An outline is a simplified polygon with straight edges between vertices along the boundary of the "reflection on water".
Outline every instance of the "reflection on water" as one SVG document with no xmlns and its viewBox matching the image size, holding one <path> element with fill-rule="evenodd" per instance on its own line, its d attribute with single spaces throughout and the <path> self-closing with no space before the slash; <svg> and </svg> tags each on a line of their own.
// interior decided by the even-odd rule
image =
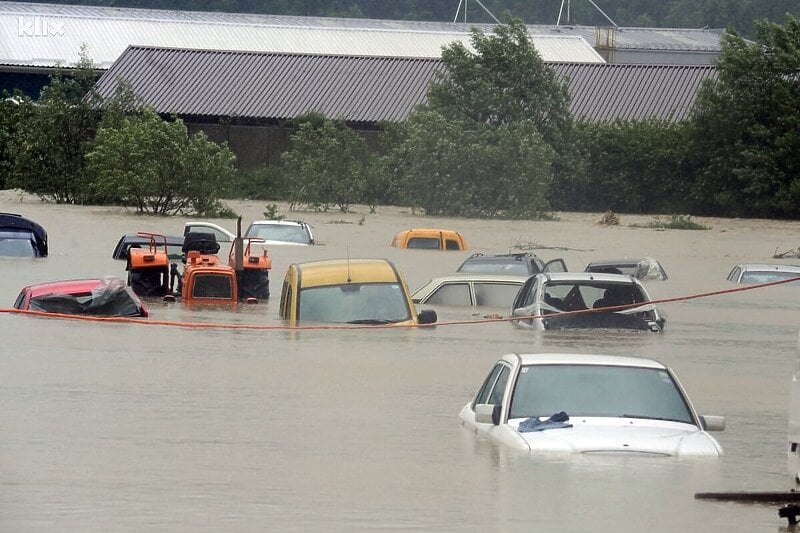
<svg viewBox="0 0 800 533">
<path fill-rule="evenodd" d="M 259 331 L 73 322 L 3 314 L 0 465 L 0 531 L 162 531 L 414 529 L 418 530 L 669 531 L 777 529 L 782 523 L 773 508 L 695 501 L 695 491 L 786 489 L 785 457 L 788 393 L 798 327 L 799 288 L 774 288 L 664 306 L 669 316 L 665 333 L 519 330 L 507 323 L 464 324 L 415 330 Z M 727 454 L 717 462 L 610 457 L 534 458 L 501 449 L 458 425 L 457 416 L 499 354 L 510 352 L 591 352 L 654 357 L 673 367 L 701 413 L 726 415 L 729 429 L 716 435 Z M 712 228 L 726 223 L 726 232 L 660 232 L 593 226 L 590 216 L 564 216 L 561 222 L 502 222 L 422 218 L 388 208 L 358 225 L 359 214 L 302 213 L 323 245 L 304 249 L 273 247 L 272 300 L 231 310 L 186 308 L 180 304 L 148 300 L 153 320 L 205 323 L 280 325 L 277 307 L 283 273 L 290 262 L 337 257 L 385 257 L 395 262 L 413 289 L 431 277 L 452 272 L 471 252 L 503 253 L 514 238 L 596 252 L 536 252 L 546 259 L 563 254 L 569 267 L 581 270 L 588 260 L 647 254 L 657 256 L 670 272 L 670 280 L 646 285 L 654 298 L 729 288 L 724 278 L 733 263 L 765 257 L 776 244 L 793 245 L 797 224 L 751 221 L 740 230 L 733 221 L 711 221 Z M 10 306 L 21 286 L 44 281 L 124 273 L 124 264 L 109 258 L 119 235 L 138 230 L 179 233 L 183 220 L 131 216 L 108 209 L 0 203 L 0 211 L 24 212 L 48 228 L 52 255 L 44 260 L 0 259 L 0 299 Z M 464 233 L 474 250 L 448 253 L 390 248 L 391 236 L 401 228 L 424 226 L 454 227 Z M 438 309 L 441 320 L 472 320 L 474 310 Z M 247 220 L 261 218 L 260 204 L 236 204 Z M 233 222 L 213 221 L 232 229 Z"/>
</svg>

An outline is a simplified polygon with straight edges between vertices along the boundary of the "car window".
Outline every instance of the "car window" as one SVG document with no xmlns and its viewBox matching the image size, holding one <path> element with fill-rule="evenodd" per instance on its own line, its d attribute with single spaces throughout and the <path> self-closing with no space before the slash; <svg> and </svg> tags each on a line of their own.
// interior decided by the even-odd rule
<svg viewBox="0 0 800 533">
<path fill-rule="evenodd" d="M 533 304 L 534 300 L 534 296 L 538 290 L 538 280 L 536 277 L 532 277 L 525 281 L 523 287 L 518 292 L 515 298 L 512 310 L 527 307 Z"/>
<path fill-rule="evenodd" d="M 489 396 L 493 389 L 495 383 L 502 369 L 507 367 L 499 362 L 494 367 L 483 383 L 472 405 L 474 411 L 475 405 L 489 403 Z"/>
<path fill-rule="evenodd" d="M 727 279 L 731 281 L 738 282 L 741 270 L 739 267 L 735 267 L 729 274 Z"/>
<path fill-rule="evenodd" d="M 472 304 L 469 285 L 466 283 L 449 283 L 441 286 L 430 295 L 423 303 L 434 305 L 461 306 L 471 306 Z"/>
<path fill-rule="evenodd" d="M 303 225 L 287 224 L 253 224 L 248 229 L 246 237 L 255 237 L 267 240 L 306 244 L 310 244 L 311 240 L 310 236 L 307 230 Z"/>
<path fill-rule="evenodd" d="M 563 411 L 572 416 L 622 417 L 663 419 L 688 423 L 694 423 L 685 399 L 668 371 L 662 369 L 619 366 L 554 364 L 524 366 L 521 370 L 513 391 L 509 418 L 545 417 Z"/>
<path fill-rule="evenodd" d="M 459 242 L 455 240 L 447 239 L 445 242 L 445 246 L 446 250 L 460 250 L 461 248 Z"/>
<path fill-rule="evenodd" d="M 214 235 L 217 242 L 231 242 L 230 238 L 227 234 L 220 231 L 214 228 L 200 225 L 197 226 L 189 225 L 186 233 L 193 232 L 210 233 Z"/>
<path fill-rule="evenodd" d="M 298 321 L 338 322 L 342 323 L 364 321 L 399 322 L 412 319 L 404 290 L 399 282 L 387 283 L 350 283 L 337 285 L 310 287 L 301 289 L 298 295 Z"/>
<path fill-rule="evenodd" d="M 649 300 L 645 296 L 640 286 L 633 284 L 598 282 L 594 281 L 590 282 L 576 283 L 572 281 L 564 282 L 555 282 L 551 281 L 545 285 L 544 302 L 558 302 L 549 304 L 564 310 L 569 311 L 598 307 L 606 307 L 641 302 Z"/>
<path fill-rule="evenodd" d="M 498 405 L 502 403 L 503 397 L 510 373 L 509 367 L 503 366 L 496 382 L 490 393 L 488 403 L 495 405 Z"/>
<path fill-rule="evenodd" d="M 476 282 L 474 285 L 476 304 L 477 306 L 508 307 L 512 304 L 520 286 L 518 284 L 504 283 L 492 283 Z"/>
<path fill-rule="evenodd" d="M 192 298 L 232 299 L 233 295 L 232 285 L 230 276 L 222 276 L 215 274 L 199 274 L 195 277 L 192 289 Z"/>
<path fill-rule="evenodd" d="M 800 277 L 800 273 L 794 272 L 770 271 L 744 271 L 741 276 L 740 283 L 764 283 Z"/>
<path fill-rule="evenodd" d="M 0 235 L 0 256 L 17 257 L 35 257 L 37 254 L 29 235 L 27 238 L 6 238 Z"/>
<path fill-rule="evenodd" d="M 440 241 L 438 238 L 428 237 L 413 237 L 408 240 L 407 244 L 407 248 L 426 249 L 440 249 Z"/>
<path fill-rule="evenodd" d="M 280 302 L 280 316 L 285 319 L 288 319 L 290 315 L 288 306 L 291 301 L 292 297 L 292 288 L 290 284 L 284 281 Z"/>
<path fill-rule="evenodd" d="M 23 289 L 19 294 L 17 298 L 14 303 L 13 307 L 17 309 L 22 309 L 26 294 L 26 290 Z"/>
<path fill-rule="evenodd" d="M 566 272 L 567 268 L 565 263 L 563 259 L 553 259 L 555 260 L 548 261 L 545 265 L 541 267 L 541 271 L 548 272 Z"/>
</svg>

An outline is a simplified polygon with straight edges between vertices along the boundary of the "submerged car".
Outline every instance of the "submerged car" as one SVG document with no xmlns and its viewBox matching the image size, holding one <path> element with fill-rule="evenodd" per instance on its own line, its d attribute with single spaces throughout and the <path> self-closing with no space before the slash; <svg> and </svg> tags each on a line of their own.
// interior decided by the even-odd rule
<svg viewBox="0 0 800 533">
<path fill-rule="evenodd" d="M 217 242 L 224 243 L 232 243 L 236 237 L 235 234 L 216 224 L 203 221 L 189 221 L 184 224 L 184 228 L 183 235 L 185 236 L 190 233 L 209 233 L 213 234 Z"/>
<path fill-rule="evenodd" d="M 80 315 L 131 317 L 148 317 L 148 311 L 136 294 L 121 279 L 112 277 L 50 282 L 23 287 L 14 304 L 14 308 L 35 311 Z"/>
<path fill-rule="evenodd" d="M 0 213 L 0 256 L 23 257 L 46 257 L 48 253 L 47 233 L 41 225 L 18 214 L 10 213 Z"/>
<path fill-rule="evenodd" d="M 698 415 L 673 372 L 661 363 L 650 359 L 603 355 L 565 354 L 514 354 L 503 355 L 494 365 L 473 399 L 462 408 L 459 417 L 464 426 L 502 445 L 533 454 L 602 454 L 689 457 L 716 457 L 723 454 L 722 447 L 707 431 L 724 430 L 724 417 Z"/>
<path fill-rule="evenodd" d="M 250 238 L 257 238 L 263 240 L 266 245 L 311 245 L 315 244 L 314 238 L 310 226 L 306 223 L 299 220 L 259 220 L 251 223 L 245 233 L 245 237 Z"/>
<path fill-rule="evenodd" d="M 413 292 L 411 297 L 414 303 L 436 305 L 467 307 L 474 306 L 500 307 L 509 308 L 520 288 L 528 277 L 524 276 L 471 273 L 458 273 L 450 275 L 434 278 Z"/>
<path fill-rule="evenodd" d="M 284 279 L 280 303 L 280 318 L 294 322 L 317 322 L 363 324 L 433 324 L 437 318 L 435 311 L 425 310 L 418 314 L 410 298 L 405 281 L 392 263 L 384 259 L 334 259 L 291 264 L 288 268 Z"/>
<path fill-rule="evenodd" d="M 467 272 L 493 274 L 510 274 L 528 276 L 543 272 L 562 272 L 567 271 L 565 260 L 558 258 L 545 262 L 537 256 L 528 252 L 508 254 L 486 255 L 479 253 L 474 254 L 468 258 L 458 267 L 457 272 Z"/>
<path fill-rule="evenodd" d="M 727 279 L 732 282 L 745 284 L 752 283 L 766 283 L 794 278 L 800 278 L 800 266 L 777 264 L 765 264 L 748 263 L 736 265 L 729 273 Z"/>
<path fill-rule="evenodd" d="M 641 282 L 630 276 L 615 274 L 565 272 L 561 273 L 539 274 L 529 277 L 516 296 L 512 308 L 513 323 L 517 326 L 539 329 L 591 328 L 663 331 L 667 317 L 654 305 Z"/>
<path fill-rule="evenodd" d="M 588 264 L 585 269 L 586 272 L 605 273 L 611 273 L 629 275 L 641 280 L 668 280 L 667 274 L 661 263 L 654 258 L 650 257 L 635 259 L 624 259 L 593 261 Z"/>
<path fill-rule="evenodd" d="M 132 249 L 150 248 L 151 238 L 149 233 L 138 233 L 134 234 L 126 234 L 121 237 L 117 243 L 112 253 L 112 258 L 118 260 L 123 260 L 128 261 L 131 248 Z M 182 249 L 184 242 L 184 236 L 163 235 L 161 240 L 166 248 L 169 260 L 179 260 L 182 256 Z"/>
<path fill-rule="evenodd" d="M 390 246 L 402 248 L 417 249 L 440 250 L 454 250 L 458 251 L 467 249 L 466 241 L 460 233 L 452 230 L 440 229 L 419 228 L 405 230 L 395 234 Z"/>
</svg>

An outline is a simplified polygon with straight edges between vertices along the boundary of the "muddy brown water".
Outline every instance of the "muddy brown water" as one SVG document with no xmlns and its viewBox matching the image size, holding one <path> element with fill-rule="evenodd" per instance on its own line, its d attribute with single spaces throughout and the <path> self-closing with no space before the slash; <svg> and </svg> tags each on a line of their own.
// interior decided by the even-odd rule
<svg viewBox="0 0 800 533">
<path fill-rule="evenodd" d="M 502 323 L 443 326 L 421 330 L 295 331 L 232 331 L 84 322 L 0 314 L 3 341 L 0 362 L 0 531 L 307 531 L 394 530 L 447 531 L 709 531 L 775 531 L 783 526 L 774 506 L 695 501 L 695 492 L 790 489 L 786 460 L 788 392 L 798 339 L 800 287 L 783 286 L 664 305 L 668 318 L 666 333 L 533 332 Z M 358 209 L 353 214 L 292 212 L 281 204 L 280 213 L 309 221 L 320 245 L 308 248 L 272 247 L 271 301 L 233 310 L 189 310 L 178 304 L 149 303 L 153 319 L 213 323 L 276 324 L 279 286 L 289 262 L 340 257 L 385 257 L 395 262 L 413 290 L 432 276 L 450 273 L 473 251 L 501 253 L 520 243 L 538 243 L 541 258 L 564 257 L 570 269 L 582 269 L 589 260 L 644 255 L 659 257 L 671 277 L 667 282 L 647 282 L 652 298 L 670 297 L 730 288 L 724 277 L 736 262 L 769 261 L 775 250 L 797 247 L 797 221 L 694 219 L 713 228 L 708 231 L 658 231 L 628 227 L 652 217 L 622 215 L 620 227 L 599 227 L 599 215 L 566 213 L 556 222 L 466 220 L 423 217 L 400 208 Z M 727 453 L 722 459 L 697 461 L 611 457 L 538 458 L 509 452 L 466 431 L 456 418 L 498 356 L 509 351 L 602 353 L 654 357 L 674 368 L 700 413 L 726 415 L 728 430 L 715 434 Z M 0 194 L 0 211 L 21 212 L 47 227 L 52 255 L 42 260 L 0 259 L 0 305 L 9 308 L 22 286 L 51 280 L 124 274 L 124 264 L 110 259 L 111 251 L 121 234 L 139 229 L 179 235 L 184 219 L 141 216 L 117 208 L 50 205 L 6 190 Z M 396 230 L 426 226 L 458 229 L 471 247 L 466 253 L 392 249 L 389 244 Z M 263 202 L 229 202 L 248 221 L 263 217 Z M 472 318 L 468 310 L 439 309 L 440 319 Z M 233 230 L 233 220 L 214 220 Z"/>
</svg>

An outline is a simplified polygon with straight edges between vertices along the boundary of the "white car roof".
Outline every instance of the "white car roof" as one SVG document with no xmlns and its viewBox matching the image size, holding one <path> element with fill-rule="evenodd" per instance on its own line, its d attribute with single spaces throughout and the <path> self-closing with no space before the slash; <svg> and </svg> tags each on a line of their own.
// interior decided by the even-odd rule
<svg viewBox="0 0 800 533">
<path fill-rule="evenodd" d="M 458 273 L 436 277 L 425 283 L 426 286 L 430 284 L 451 281 L 501 282 L 513 282 L 522 283 L 530 277 L 526 275 L 494 274 L 473 272 L 460 272 Z"/>
<path fill-rule="evenodd" d="M 636 279 L 628 275 L 604 273 L 578 272 L 554 272 L 550 273 L 536 274 L 548 278 L 553 281 L 572 281 L 579 282 L 596 280 L 594 281 L 612 282 L 634 284 L 639 284 Z"/>
<path fill-rule="evenodd" d="M 747 271 L 751 270 L 764 271 L 796 272 L 800 273 L 800 266 L 791 265 L 775 264 L 746 263 L 745 264 L 736 265 L 743 270 Z"/>
<path fill-rule="evenodd" d="M 540 365 L 563 364 L 640 367 L 660 369 L 666 369 L 665 365 L 655 360 L 639 357 L 593 354 L 555 353 L 519 354 L 516 353 L 503 356 L 508 362 L 512 362 L 517 358 L 522 365 Z"/>
<path fill-rule="evenodd" d="M 308 225 L 302 222 L 293 220 L 256 220 L 251 223 L 251 226 L 258 225 L 290 225 L 297 226 Z"/>
</svg>

